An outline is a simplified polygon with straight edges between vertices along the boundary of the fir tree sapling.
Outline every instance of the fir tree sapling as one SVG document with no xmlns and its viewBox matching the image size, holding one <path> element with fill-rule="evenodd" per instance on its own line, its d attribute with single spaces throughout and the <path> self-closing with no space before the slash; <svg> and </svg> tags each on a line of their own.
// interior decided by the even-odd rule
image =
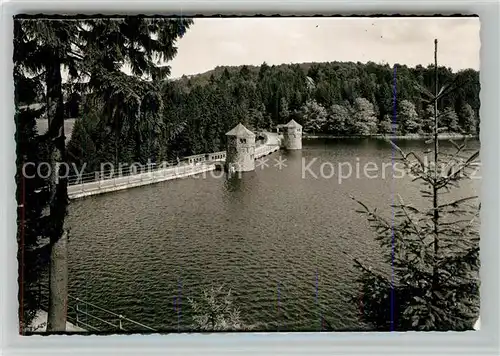
<svg viewBox="0 0 500 356">
<path fill-rule="evenodd" d="M 406 202 L 399 196 L 393 207 L 395 212 L 394 221 L 389 221 L 360 201 L 354 198 L 361 206 L 360 213 L 365 214 L 385 253 L 386 262 L 392 266 L 393 275 L 376 270 L 355 259 L 355 266 L 361 271 L 359 281 L 362 288 L 362 319 L 377 330 L 431 330 L 436 331 L 459 330 L 471 330 L 478 317 L 479 309 L 479 246 L 478 221 L 479 205 L 476 197 L 466 197 L 447 202 L 445 193 L 457 188 L 463 180 L 470 179 L 480 152 L 469 153 L 465 141 L 461 145 L 451 141 L 456 152 L 450 155 L 439 151 L 438 133 L 448 129 L 439 125 L 438 102 L 454 88 L 447 86 L 438 91 L 437 70 L 435 94 L 425 92 L 434 108 L 433 138 L 429 140 L 434 146 L 431 160 L 413 152 L 406 153 L 391 141 L 394 148 L 399 153 L 407 171 L 413 175 L 413 180 L 422 184 L 421 196 L 430 201 L 429 209 L 422 209 Z M 437 69 L 437 43 L 436 39 L 435 65 Z"/>
</svg>

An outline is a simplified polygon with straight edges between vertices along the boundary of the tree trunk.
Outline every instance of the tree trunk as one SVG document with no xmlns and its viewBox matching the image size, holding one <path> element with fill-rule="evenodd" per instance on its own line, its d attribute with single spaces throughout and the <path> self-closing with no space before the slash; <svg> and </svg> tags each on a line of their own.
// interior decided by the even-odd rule
<svg viewBox="0 0 500 356">
<path fill-rule="evenodd" d="M 439 223 L 438 200 L 438 189 L 437 185 L 438 177 L 438 164 L 439 150 L 438 131 L 439 127 L 438 112 L 438 102 L 437 97 L 439 92 L 438 81 L 437 52 L 438 39 L 435 39 L 435 65 L 434 69 L 435 79 L 435 90 L 434 113 L 434 165 L 435 163 L 434 172 L 433 197 L 433 231 L 434 239 L 433 243 L 434 247 L 433 276 L 433 284 L 432 286 L 434 290 L 438 288 L 439 283 L 439 279 L 437 267 L 439 248 Z"/>
<path fill-rule="evenodd" d="M 68 235 L 64 228 L 64 221 L 68 204 L 67 191 L 67 180 L 58 178 L 60 165 L 65 159 L 64 112 L 62 90 L 62 82 L 59 59 L 55 55 L 50 61 L 47 70 L 46 82 L 47 86 L 47 110 L 49 133 L 48 142 L 50 166 L 51 170 L 50 179 L 50 198 L 49 202 L 50 212 L 50 250 L 49 273 L 49 301 L 47 325 L 47 332 L 56 331 L 65 331 L 66 327 L 68 289 L 67 246 Z"/>
<path fill-rule="evenodd" d="M 66 326 L 67 313 L 68 277 L 67 265 L 68 255 L 67 247 L 68 235 L 66 230 L 61 237 L 53 244 L 51 246 L 49 281 L 49 305 L 47 325 L 47 331 L 66 331 Z"/>
</svg>

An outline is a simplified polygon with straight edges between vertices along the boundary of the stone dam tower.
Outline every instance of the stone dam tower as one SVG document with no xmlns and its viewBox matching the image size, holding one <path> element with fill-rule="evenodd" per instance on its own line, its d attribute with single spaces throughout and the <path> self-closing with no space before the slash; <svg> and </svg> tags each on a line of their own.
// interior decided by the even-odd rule
<svg viewBox="0 0 500 356">
<path fill-rule="evenodd" d="M 285 149 L 290 150 L 298 150 L 302 149 L 302 126 L 292 119 L 290 122 L 283 126 L 283 144 Z"/>
<path fill-rule="evenodd" d="M 231 171 L 238 172 L 253 171 L 255 168 L 255 149 L 256 145 L 255 140 L 255 134 L 246 128 L 240 123 L 226 134 L 227 138 L 226 165 L 226 170 Z"/>
</svg>

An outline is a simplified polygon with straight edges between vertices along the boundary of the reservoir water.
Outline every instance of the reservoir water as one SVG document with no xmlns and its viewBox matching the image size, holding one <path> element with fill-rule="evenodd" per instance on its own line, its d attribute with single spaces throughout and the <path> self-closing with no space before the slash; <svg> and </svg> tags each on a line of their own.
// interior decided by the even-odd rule
<svg viewBox="0 0 500 356">
<path fill-rule="evenodd" d="M 394 178 L 390 163 L 396 155 L 387 142 L 369 139 L 317 139 L 303 141 L 303 149 L 295 152 L 280 151 L 266 157 L 268 161 L 253 172 L 229 178 L 220 171 L 201 176 L 165 182 L 73 201 L 70 206 L 68 220 L 71 230 L 70 249 L 70 294 L 160 330 L 188 330 L 191 326 L 191 313 L 188 298 L 197 298 L 204 289 L 222 286 L 232 292 L 234 305 L 238 307 L 244 324 L 257 330 L 319 330 L 322 315 L 337 330 L 358 330 L 364 328 L 359 319 L 359 306 L 350 299 L 359 295 L 359 288 L 355 281 L 357 274 L 352 261 L 355 257 L 370 265 L 384 268 L 379 247 L 365 217 L 354 211 L 359 207 L 349 196 L 353 195 L 391 219 L 391 205 L 398 194 L 406 201 L 418 205 L 428 204 L 419 194 L 420 186 L 408 177 Z M 458 191 L 454 191 L 442 199 L 450 199 L 478 194 L 480 179 L 463 182 Z M 427 147 L 422 141 L 399 141 L 404 149 L 422 152 Z M 452 145 L 442 142 L 443 149 L 449 151 Z M 471 147 L 479 148 L 479 142 L 470 142 Z M 281 156 L 284 166 L 275 166 Z M 347 179 L 350 165 L 353 174 Z"/>
</svg>

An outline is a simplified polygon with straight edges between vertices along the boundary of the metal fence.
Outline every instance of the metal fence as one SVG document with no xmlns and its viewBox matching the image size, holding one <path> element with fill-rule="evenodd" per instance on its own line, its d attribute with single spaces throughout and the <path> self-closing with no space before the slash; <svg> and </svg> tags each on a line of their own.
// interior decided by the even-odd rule
<svg viewBox="0 0 500 356">
<path fill-rule="evenodd" d="M 101 332 L 118 331 L 156 331 L 156 329 L 131 319 L 121 314 L 116 313 L 94 304 L 68 294 L 68 310 L 67 321 L 78 327 L 90 332 L 103 331 Z M 39 294 L 39 307 L 41 310 L 48 311 L 48 288 L 40 285 L 38 290 Z"/>
<path fill-rule="evenodd" d="M 226 152 L 224 151 L 219 152 L 209 153 L 185 157 L 176 161 L 166 161 L 159 164 L 157 163 L 152 163 L 143 165 L 135 164 L 129 165 L 115 169 L 111 169 L 72 175 L 68 176 L 68 184 L 69 186 L 102 181 L 133 176 L 169 172 L 175 172 L 174 168 L 180 168 L 194 165 L 206 162 L 224 161 L 226 157 Z"/>
<path fill-rule="evenodd" d="M 106 170 L 69 176 L 68 179 L 68 193 L 71 197 L 98 191 L 115 190 L 120 187 L 131 185 L 142 185 L 169 179 L 198 173 L 206 170 L 206 165 L 226 160 L 226 151 L 217 152 L 185 157 L 177 163 L 169 162 L 165 162 L 161 164 L 150 164 L 146 167 L 137 165 L 133 165 L 114 170 Z M 255 157 L 256 159 L 276 151 L 280 149 L 279 142 L 276 144 L 268 144 L 257 146 L 255 150 Z"/>
<path fill-rule="evenodd" d="M 257 159 L 264 156 L 279 150 L 280 146 L 278 145 L 263 145 L 261 146 L 257 146 L 255 149 L 255 158 Z"/>
<path fill-rule="evenodd" d="M 161 181 L 193 175 L 204 172 L 211 163 L 209 162 L 203 162 L 190 165 L 183 165 L 175 166 L 170 168 L 153 170 L 144 173 L 124 175 L 120 175 L 116 177 L 95 181 L 90 181 L 83 183 L 75 184 L 68 186 L 68 194 L 70 198 L 82 195 L 89 195 L 96 194 L 100 192 L 112 191 L 122 189 L 133 186 L 137 186 L 155 183 Z"/>
<path fill-rule="evenodd" d="M 170 161 L 172 162 L 165 162 L 161 164 L 152 163 L 147 165 L 141 165 L 143 166 L 135 165 L 127 166 L 116 169 L 111 169 L 79 174 L 71 175 L 68 176 L 68 186 L 87 183 L 122 177 L 126 177 L 144 173 L 156 172 L 168 168 L 178 167 L 187 164 L 183 161 L 179 162 Z"/>
</svg>

